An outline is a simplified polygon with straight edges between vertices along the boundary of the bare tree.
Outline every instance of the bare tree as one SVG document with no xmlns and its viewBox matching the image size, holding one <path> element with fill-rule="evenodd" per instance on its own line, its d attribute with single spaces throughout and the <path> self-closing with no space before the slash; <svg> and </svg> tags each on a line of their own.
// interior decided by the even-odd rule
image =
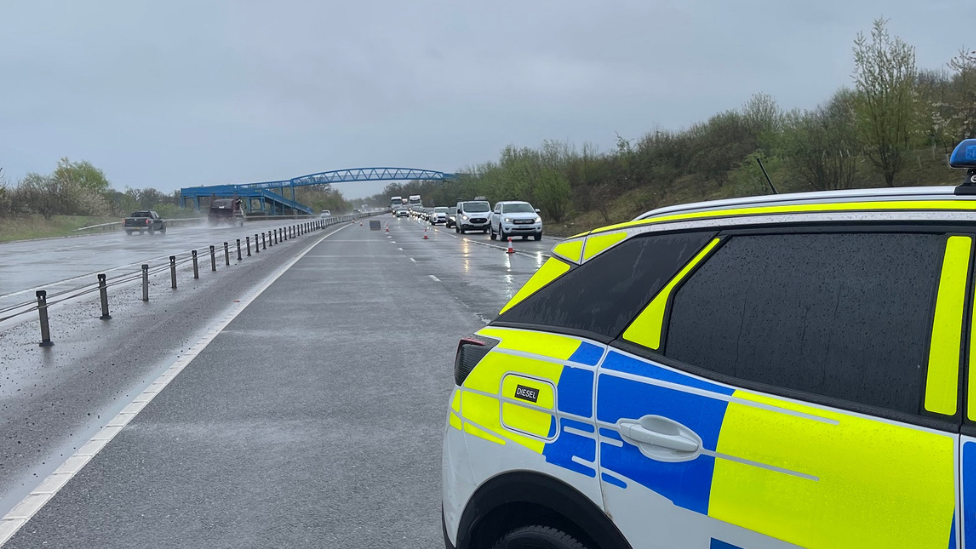
<svg viewBox="0 0 976 549">
<path fill-rule="evenodd" d="M 890 37 L 886 27 L 887 19 L 876 19 L 869 39 L 859 32 L 853 50 L 856 69 L 854 75 L 857 93 L 856 110 L 858 117 L 858 127 L 864 147 L 865 154 L 882 173 L 888 186 L 893 186 L 896 177 L 903 167 L 916 120 L 915 93 L 915 82 L 917 74 L 914 48 L 897 37 Z"/>
</svg>

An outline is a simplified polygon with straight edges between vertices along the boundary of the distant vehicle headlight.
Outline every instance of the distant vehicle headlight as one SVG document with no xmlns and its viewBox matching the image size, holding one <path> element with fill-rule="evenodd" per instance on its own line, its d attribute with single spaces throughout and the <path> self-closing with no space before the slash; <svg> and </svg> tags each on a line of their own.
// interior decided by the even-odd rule
<svg viewBox="0 0 976 549">
<path fill-rule="evenodd" d="M 507 223 L 511 223 L 512 221 L 512 219 L 510 218 L 504 218 L 504 222 Z"/>
<path fill-rule="evenodd" d="M 541 218 L 537 216 L 534 221 L 536 223 L 540 223 L 542 222 Z"/>
<path fill-rule="evenodd" d="M 467 220 L 469 219 L 467 215 L 463 215 L 461 216 L 463 220 Z"/>
</svg>

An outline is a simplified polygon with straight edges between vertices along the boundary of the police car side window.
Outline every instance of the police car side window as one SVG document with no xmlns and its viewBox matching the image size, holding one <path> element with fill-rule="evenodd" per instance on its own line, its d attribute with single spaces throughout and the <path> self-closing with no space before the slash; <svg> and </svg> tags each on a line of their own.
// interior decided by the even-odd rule
<svg viewBox="0 0 976 549">
<path fill-rule="evenodd" d="M 859 233 L 855 234 L 790 234 L 732 237 L 674 294 L 664 354 L 685 363 L 744 380 L 915 414 L 920 411 L 935 298 L 940 273 L 945 237 L 940 235 Z"/>
<path fill-rule="evenodd" d="M 664 285 L 706 244 L 715 236 L 715 232 L 697 232 L 635 237 L 621 243 L 569 272 L 526 299 L 499 317 L 498 322 L 547 326 L 594 333 L 615 339 Z"/>
</svg>

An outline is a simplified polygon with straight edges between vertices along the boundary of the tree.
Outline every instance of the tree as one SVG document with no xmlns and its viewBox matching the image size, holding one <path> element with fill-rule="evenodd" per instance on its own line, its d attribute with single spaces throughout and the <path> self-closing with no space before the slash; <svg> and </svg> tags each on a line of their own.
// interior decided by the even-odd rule
<svg viewBox="0 0 976 549">
<path fill-rule="evenodd" d="M 73 186 L 66 185 L 51 177 L 30 172 L 20 182 L 17 190 L 18 197 L 29 212 L 37 213 L 43 215 L 45 219 L 49 219 L 55 215 L 64 213 L 75 203 L 75 198 L 72 194 Z"/>
<path fill-rule="evenodd" d="M 897 37 L 891 39 L 886 28 L 887 19 L 876 19 L 869 39 L 859 32 L 853 50 L 856 70 L 853 75 L 857 92 L 856 108 L 858 129 L 863 143 L 866 156 L 881 171 L 888 186 L 893 186 L 897 175 L 901 171 L 911 144 L 911 139 L 916 122 L 915 87 L 917 73 L 914 48 Z"/>
<path fill-rule="evenodd" d="M 963 47 L 957 56 L 950 61 L 948 65 L 953 72 L 953 77 L 951 85 L 951 101 L 953 108 L 951 120 L 956 131 L 955 138 L 959 140 L 976 137 L 976 51 L 968 51 Z"/>
<path fill-rule="evenodd" d="M 571 196 L 571 189 L 568 181 L 562 172 L 552 167 L 544 167 L 540 174 L 537 189 L 537 205 L 550 218 L 555 222 L 560 222 L 567 214 Z"/>
<path fill-rule="evenodd" d="M 76 185 L 82 189 L 98 193 L 104 193 L 110 189 L 110 184 L 105 176 L 103 171 L 95 167 L 89 161 L 84 161 L 73 163 L 66 157 L 62 157 L 58 163 L 57 168 L 51 176 L 65 184 Z"/>
<path fill-rule="evenodd" d="M 841 90 L 827 103 L 814 110 L 795 115 L 786 147 L 788 152 L 790 169 L 812 190 L 829 190 L 851 188 L 855 179 L 858 142 L 854 119 L 854 96 L 849 90 Z"/>
</svg>

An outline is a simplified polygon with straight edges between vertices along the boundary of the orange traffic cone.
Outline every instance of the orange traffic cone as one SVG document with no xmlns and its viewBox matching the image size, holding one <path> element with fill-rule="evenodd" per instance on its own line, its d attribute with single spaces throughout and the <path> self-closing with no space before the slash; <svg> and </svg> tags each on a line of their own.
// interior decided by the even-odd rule
<svg viewBox="0 0 976 549">
<path fill-rule="evenodd" d="M 364 223 L 360 222 L 360 226 L 363 226 L 363 224 Z"/>
<path fill-rule="evenodd" d="M 427 231 L 427 227 L 425 225 L 425 229 L 423 239 L 426 240 L 428 239 Z"/>
<path fill-rule="evenodd" d="M 389 224 L 387 223 L 385 228 L 385 232 L 389 233 Z"/>
<path fill-rule="evenodd" d="M 514 249 L 513 248 L 512 237 L 509 237 L 508 242 L 508 246 L 507 253 L 511 254 L 515 253 Z"/>
</svg>

